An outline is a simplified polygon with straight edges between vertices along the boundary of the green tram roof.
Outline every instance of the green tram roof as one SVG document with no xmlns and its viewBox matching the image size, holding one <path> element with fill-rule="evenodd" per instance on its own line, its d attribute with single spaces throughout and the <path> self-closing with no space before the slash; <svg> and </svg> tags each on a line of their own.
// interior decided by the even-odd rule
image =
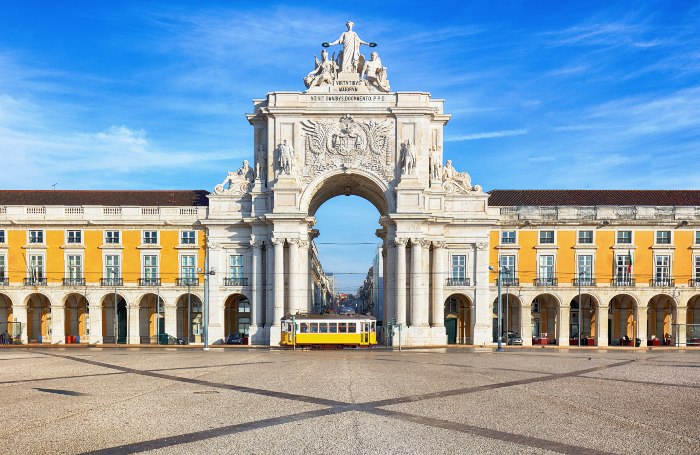
<svg viewBox="0 0 700 455">
<path fill-rule="evenodd" d="M 293 316 L 297 321 L 302 320 L 340 320 L 344 319 L 349 320 L 377 320 L 372 316 L 365 315 L 359 314 L 321 314 L 317 315 L 311 314 L 296 314 L 294 315 L 287 315 L 281 320 L 290 320 Z"/>
</svg>

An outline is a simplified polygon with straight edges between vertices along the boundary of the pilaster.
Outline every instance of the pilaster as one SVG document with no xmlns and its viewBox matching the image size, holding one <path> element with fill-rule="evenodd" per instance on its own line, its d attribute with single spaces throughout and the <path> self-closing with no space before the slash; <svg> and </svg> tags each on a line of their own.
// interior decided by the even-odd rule
<svg viewBox="0 0 700 455">
<path fill-rule="evenodd" d="M 289 281 L 288 304 L 288 310 L 284 313 L 295 314 L 299 311 L 299 305 L 301 294 L 300 284 L 299 249 L 299 239 L 293 238 L 288 240 L 289 246 Z"/>
<path fill-rule="evenodd" d="M 65 311 L 64 306 L 60 305 L 51 305 L 51 344 L 61 344 L 65 343 L 65 328 L 64 324 L 65 318 Z"/>
<path fill-rule="evenodd" d="M 565 346 L 569 345 L 569 341 L 570 315 L 570 306 L 567 304 L 561 304 L 559 309 L 557 330 L 558 328 L 557 341 L 558 346 Z"/>
<path fill-rule="evenodd" d="M 432 271 L 433 286 L 432 291 L 432 326 L 436 328 L 440 327 L 444 327 L 444 295 L 445 277 L 444 273 L 445 267 L 445 258 L 446 242 L 434 242 L 433 254 Z"/>
<path fill-rule="evenodd" d="M 396 275 L 395 279 L 396 289 L 395 293 L 396 295 L 396 311 L 395 315 L 396 323 L 399 325 L 406 326 L 406 243 L 407 243 L 406 239 L 397 238 L 395 240 L 396 262 L 396 268 L 395 266 Z"/>
<path fill-rule="evenodd" d="M 91 344 L 103 344 L 102 321 L 102 309 L 101 304 L 97 303 L 89 305 L 89 333 L 88 342 Z M 97 300 L 96 298 L 89 301 Z"/>
<path fill-rule="evenodd" d="M 531 313 L 532 309 L 531 305 L 527 304 L 521 306 L 520 328 L 520 333 L 523 340 L 523 346 L 532 346 L 532 332 Z"/>
<path fill-rule="evenodd" d="M 641 342 L 640 346 L 645 346 L 648 335 L 647 331 L 648 331 L 647 323 L 648 319 L 648 306 L 643 306 L 639 305 L 637 309 L 636 321 L 636 338 L 640 338 Z"/>
<path fill-rule="evenodd" d="M 596 346 L 608 346 L 608 316 L 609 306 L 606 305 L 604 306 L 601 305 L 598 309 L 596 320 Z"/>
<path fill-rule="evenodd" d="M 12 305 L 13 312 L 13 316 L 16 321 L 20 323 L 21 330 L 20 337 L 23 344 L 28 344 L 27 322 L 28 324 L 28 307 L 25 305 Z M 13 336 L 17 336 L 14 333 Z"/>
<path fill-rule="evenodd" d="M 427 318 L 423 319 L 423 307 L 427 307 L 428 300 L 426 290 L 422 278 L 422 251 L 421 240 L 417 239 L 412 239 L 411 244 L 411 316 L 410 320 L 411 326 L 422 326 L 427 325 Z"/>
<path fill-rule="evenodd" d="M 475 248 L 476 268 L 474 273 L 475 277 L 475 322 L 473 330 L 475 345 L 480 345 L 492 343 L 493 338 L 492 327 L 492 296 L 489 290 L 489 276 L 488 269 L 489 259 L 488 242 L 477 243 Z"/>
<path fill-rule="evenodd" d="M 135 305 L 127 305 L 127 315 L 128 319 L 127 328 L 128 344 L 140 344 L 140 335 L 139 318 L 139 314 L 140 308 Z"/>
</svg>

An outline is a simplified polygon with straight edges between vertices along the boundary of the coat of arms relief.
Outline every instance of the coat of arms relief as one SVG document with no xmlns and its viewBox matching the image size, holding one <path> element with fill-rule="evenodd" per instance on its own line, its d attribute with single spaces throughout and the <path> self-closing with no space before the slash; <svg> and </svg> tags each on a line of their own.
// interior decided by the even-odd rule
<svg viewBox="0 0 700 455">
<path fill-rule="evenodd" d="M 302 181 L 308 183 L 316 176 L 328 170 L 344 167 L 349 168 L 358 168 L 371 171 L 386 181 L 392 180 L 394 173 L 394 166 L 390 152 L 393 146 L 392 133 L 394 129 L 393 120 L 357 122 L 349 115 L 345 115 L 337 122 L 306 120 L 302 121 L 301 125 L 304 132 L 305 164 L 301 177 Z"/>
</svg>

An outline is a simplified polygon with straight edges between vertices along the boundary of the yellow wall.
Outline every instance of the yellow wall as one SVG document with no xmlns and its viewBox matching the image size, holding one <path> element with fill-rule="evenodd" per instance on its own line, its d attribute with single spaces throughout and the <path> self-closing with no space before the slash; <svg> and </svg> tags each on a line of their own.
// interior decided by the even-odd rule
<svg viewBox="0 0 700 455">
<path fill-rule="evenodd" d="M 136 283 L 141 276 L 141 251 L 137 248 L 141 243 L 141 230 L 121 230 L 123 248 L 122 253 L 123 269 L 122 276 L 124 283 Z"/>
<path fill-rule="evenodd" d="M 597 246 L 594 268 L 595 266 L 595 277 L 598 284 L 609 284 L 614 270 L 614 252 L 612 248 L 615 242 L 615 231 L 611 230 L 597 230 L 594 234 L 594 239 Z"/>
<path fill-rule="evenodd" d="M 25 261 L 26 251 L 23 247 L 26 243 L 26 238 L 27 234 L 25 230 L 11 230 L 7 232 L 8 252 L 7 267 L 9 271 L 8 276 L 10 282 L 14 283 L 23 282 L 23 280 L 26 276 L 26 262 L 28 258 Z"/>
<path fill-rule="evenodd" d="M 633 238 L 634 243 L 637 248 L 632 252 L 634 260 L 632 271 L 634 276 L 637 280 L 637 284 L 648 284 L 652 276 L 654 269 L 654 263 L 652 247 L 654 243 L 655 231 L 645 230 L 634 231 Z"/>
<path fill-rule="evenodd" d="M 576 272 L 576 250 L 573 248 L 576 243 L 577 237 L 577 231 L 556 231 L 555 239 L 559 248 L 556 257 L 556 277 L 558 278 L 560 285 L 571 284 Z"/>
<path fill-rule="evenodd" d="M 92 283 L 98 283 L 103 276 L 102 250 L 98 248 L 103 242 L 103 230 L 85 230 L 83 233 L 83 241 L 85 245 L 84 256 L 84 275 L 87 282 Z"/>
</svg>

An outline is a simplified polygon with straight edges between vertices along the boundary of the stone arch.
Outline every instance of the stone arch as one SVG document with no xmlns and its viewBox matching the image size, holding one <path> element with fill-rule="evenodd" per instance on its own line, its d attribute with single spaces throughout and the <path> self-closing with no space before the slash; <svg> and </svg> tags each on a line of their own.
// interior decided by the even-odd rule
<svg viewBox="0 0 700 455">
<path fill-rule="evenodd" d="M 51 343 L 51 328 L 52 319 L 51 308 L 51 300 L 48 295 L 41 292 L 33 292 L 25 297 L 25 301 L 27 308 L 27 335 L 30 343 Z"/>
<path fill-rule="evenodd" d="M 619 292 L 610 299 L 608 310 L 608 345 L 634 345 L 634 341 L 638 336 L 639 333 L 643 333 L 643 328 L 641 332 L 637 326 L 638 317 L 637 314 L 639 306 L 639 298 L 631 292 Z M 625 339 L 633 340 L 631 342 Z M 604 336 L 604 334 L 599 335 Z"/>
<path fill-rule="evenodd" d="M 10 337 L 15 337 L 21 334 L 15 329 L 14 319 L 13 300 L 7 295 L 3 293 L 0 293 L 0 338 L 0 344 L 5 343 L 10 343 L 11 341 Z M 2 337 L 6 331 L 9 336 L 8 338 Z"/>
<path fill-rule="evenodd" d="M 241 334 L 246 338 L 249 333 L 250 321 L 252 307 L 250 301 L 247 296 L 242 293 L 234 293 L 227 296 L 224 305 L 224 337 L 234 334 Z"/>
<path fill-rule="evenodd" d="M 662 344 L 671 344 L 671 337 L 674 332 L 673 327 L 673 323 L 678 320 L 678 302 L 674 297 L 668 294 L 661 293 L 655 295 L 649 299 L 647 306 L 647 327 L 640 328 L 639 333 L 645 335 L 649 345 Z"/>
<path fill-rule="evenodd" d="M 561 321 L 560 311 L 562 303 L 561 298 L 557 295 L 553 293 L 545 292 L 536 295 L 533 299 L 531 307 L 531 321 L 533 329 L 533 339 L 541 344 L 562 344 L 562 340 L 559 340 L 560 326 L 563 323 L 569 324 L 569 321 Z"/>
<path fill-rule="evenodd" d="M 89 304 L 86 296 L 78 292 L 72 292 L 67 294 L 62 298 L 62 302 L 64 309 L 64 332 L 66 344 L 79 343 L 87 343 L 89 331 Z"/>
<path fill-rule="evenodd" d="M 395 209 L 395 202 L 389 186 L 373 173 L 358 169 L 350 169 L 344 168 L 330 171 L 316 177 L 310 182 L 302 193 L 300 200 L 300 211 L 313 216 L 321 205 L 331 198 L 342 195 L 354 195 L 365 199 L 374 205 L 382 217 Z"/>
<path fill-rule="evenodd" d="M 448 339 L 448 344 L 473 344 L 473 303 L 470 297 L 463 293 L 452 293 L 444 302 L 444 318 L 445 328 Z"/>
<path fill-rule="evenodd" d="M 586 292 L 582 292 L 581 297 L 582 305 L 579 305 L 579 298 L 578 294 L 570 301 L 570 324 L 569 335 L 574 344 L 578 344 L 577 338 L 580 333 L 582 345 L 594 345 L 598 335 L 598 324 L 600 303 L 600 298 L 596 293 Z"/>
<path fill-rule="evenodd" d="M 155 293 L 144 293 L 134 302 L 138 302 L 139 322 L 138 330 L 141 344 L 158 344 L 156 337 L 160 334 L 165 333 L 165 303 L 163 297 Z"/>
<path fill-rule="evenodd" d="M 686 326 L 686 341 L 688 346 L 696 346 L 700 345 L 700 294 L 697 294 L 690 297 L 687 302 L 686 324 L 697 324 Z"/>
<path fill-rule="evenodd" d="M 519 296 L 512 293 L 507 293 L 503 292 L 501 295 L 502 313 L 502 328 L 503 334 L 502 343 L 508 343 L 508 332 L 520 335 L 522 324 L 522 302 Z M 492 330 L 493 340 L 496 343 L 498 335 L 498 296 L 493 300 L 492 309 L 492 316 L 493 326 Z"/>
<path fill-rule="evenodd" d="M 123 344 L 127 343 L 127 337 L 129 324 L 128 309 L 129 304 L 124 295 L 117 293 L 116 298 L 117 305 L 115 309 L 115 294 L 112 292 L 104 295 L 99 299 L 102 312 L 102 334 L 104 343 L 118 343 Z"/>
<path fill-rule="evenodd" d="M 203 320 L 203 299 L 196 293 L 184 293 L 177 297 L 176 302 L 176 338 L 183 340 L 188 343 L 197 342 L 202 342 Z"/>
</svg>

